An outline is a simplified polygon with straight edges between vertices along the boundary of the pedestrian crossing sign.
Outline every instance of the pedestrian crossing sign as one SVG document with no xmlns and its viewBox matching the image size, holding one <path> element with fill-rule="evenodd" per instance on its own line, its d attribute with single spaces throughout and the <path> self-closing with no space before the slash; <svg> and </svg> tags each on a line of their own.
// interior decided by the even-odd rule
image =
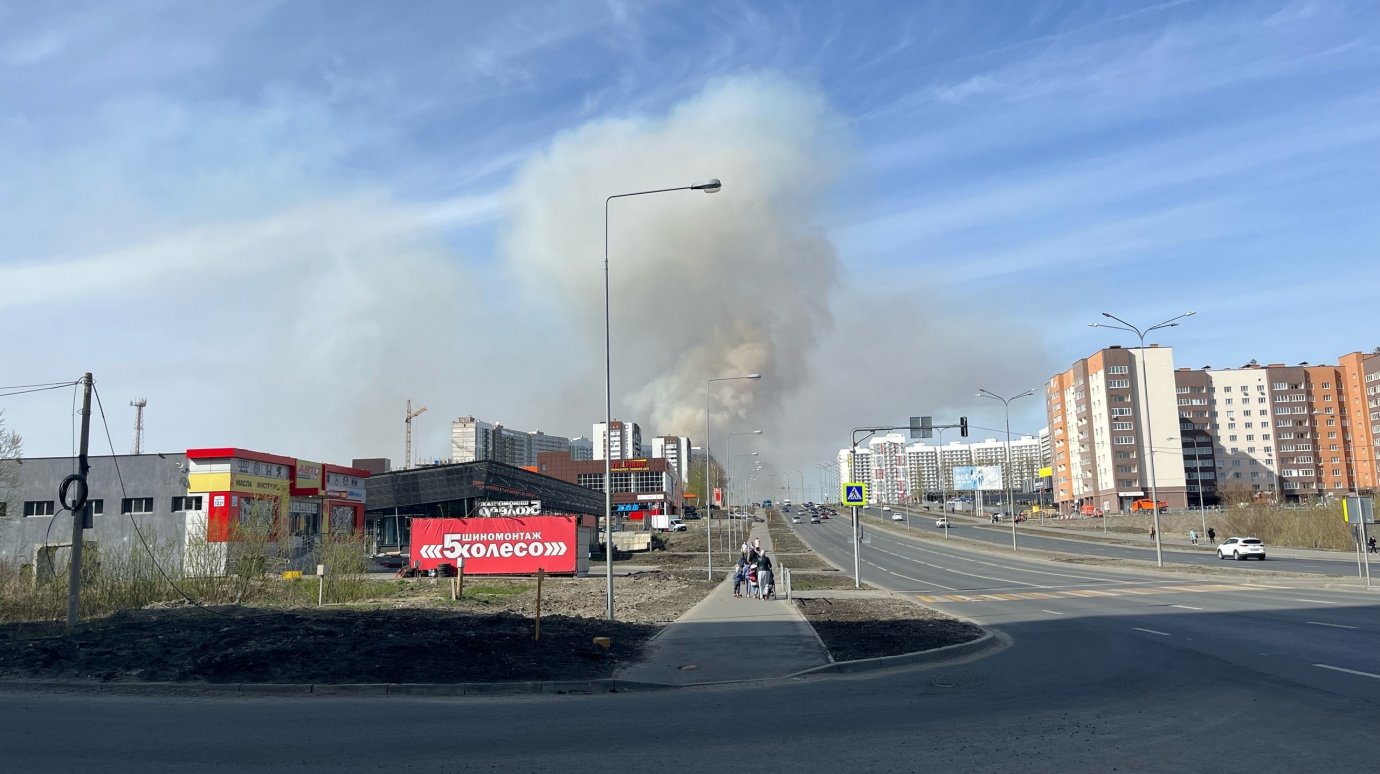
<svg viewBox="0 0 1380 774">
<path fill-rule="evenodd" d="M 841 501 L 844 506 L 865 506 L 867 501 L 867 484 L 863 482 L 848 482 L 843 484 Z"/>
</svg>

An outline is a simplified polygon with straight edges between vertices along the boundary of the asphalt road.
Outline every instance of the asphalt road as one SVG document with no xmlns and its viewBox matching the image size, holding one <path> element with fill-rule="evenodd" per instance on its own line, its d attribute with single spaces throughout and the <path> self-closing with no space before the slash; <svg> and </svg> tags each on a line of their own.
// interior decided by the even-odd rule
<svg viewBox="0 0 1380 774">
<path fill-rule="evenodd" d="M 1375 722 L 1380 715 L 1380 613 L 1371 596 L 1282 581 L 1253 586 L 1057 565 L 915 542 L 871 530 L 865 547 L 864 578 L 998 630 L 1011 644 L 995 654 L 940 666 L 762 684 L 588 696 L 437 700 L 161 699 L 0 693 L 1 758 L 7 770 L 183 772 L 258 771 L 493 771 L 516 772 L 721 771 L 745 767 L 797 772 L 1188 772 L 1374 771 L 1380 758 Z M 841 519 L 796 528 L 824 555 L 851 567 L 848 528 Z"/>
<path fill-rule="evenodd" d="M 1017 546 L 1045 550 L 1099 557 L 1155 561 L 1154 546 L 1131 546 L 1110 544 L 1069 537 L 1053 537 L 1029 532 L 1025 527 L 1037 525 L 1017 525 Z M 1357 568 L 1354 558 L 1323 559 L 1294 557 L 1272 554 L 1264 562 L 1249 560 L 1240 564 L 1249 571 L 1304 573 L 1344 577 L 1357 577 Z M 954 520 L 953 534 L 1007 548 L 1011 546 L 1010 522 L 992 526 L 975 519 L 970 521 L 960 513 Z M 1162 548 L 1165 562 L 1202 566 L 1217 566 L 1225 564 L 1211 552 L 1177 549 L 1169 545 Z M 940 513 L 922 511 L 917 514 L 906 514 L 912 529 L 942 532 L 933 526 Z M 889 518 L 892 513 L 868 508 L 869 515 Z M 904 528 L 905 522 L 896 522 Z M 845 509 L 840 516 L 847 516 Z"/>
</svg>

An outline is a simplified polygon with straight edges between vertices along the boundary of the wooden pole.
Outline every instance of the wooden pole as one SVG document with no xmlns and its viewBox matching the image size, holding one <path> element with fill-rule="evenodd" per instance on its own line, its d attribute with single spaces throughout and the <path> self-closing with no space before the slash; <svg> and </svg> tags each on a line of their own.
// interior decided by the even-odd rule
<svg viewBox="0 0 1380 774">
<path fill-rule="evenodd" d="M 541 611 L 542 590 L 544 575 L 544 568 L 539 568 L 537 575 L 536 614 L 535 620 L 534 641 L 540 641 Z"/>
</svg>

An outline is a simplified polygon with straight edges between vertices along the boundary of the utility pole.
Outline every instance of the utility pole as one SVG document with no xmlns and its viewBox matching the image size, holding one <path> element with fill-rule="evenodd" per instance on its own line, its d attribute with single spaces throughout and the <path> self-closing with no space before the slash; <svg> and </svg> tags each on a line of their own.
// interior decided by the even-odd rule
<svg viewBox="0 0 1380 774">
<path fill-rule="evenodd" d="M 412 408 L 412 401 L 409 399 L 406 404 L 405 425 L 406 425 L 405 440 L 405 458 L 404 469 L 411 469 L 412 465 L 412 420 L 416 417 L 427 411 L 427 407 L 421 407 L 414 411 Z"/>
<path fill-rule="evenodd" d="M 143 417 L 144 409 L 147 405 L 147 400 L 143 397 L 130 402 L 131 406 L 136 408 L 136 419 L 132 452 L 135 456 L 141 454 L 144 429 Z"/>
<path fill-rule="evenodd" d="M 79 623 L 79 606 L 83 534 L 88 491 L 87 478 L 90 469 L 88 457 L 92 391 L 93 387 L 92 373 L 86 372 L 82 380 L 83 392 L 81 431 L 79 445 L 78 472 L 64 481 L 59 493 L 60 499 L 72 513 L 73 521 L 71 537 L 67 618 L 66 624 L 69 629 Z M 71 501 L 67 501 L 67 488 L 74 483 L 77 490 Z"/>
</svg>

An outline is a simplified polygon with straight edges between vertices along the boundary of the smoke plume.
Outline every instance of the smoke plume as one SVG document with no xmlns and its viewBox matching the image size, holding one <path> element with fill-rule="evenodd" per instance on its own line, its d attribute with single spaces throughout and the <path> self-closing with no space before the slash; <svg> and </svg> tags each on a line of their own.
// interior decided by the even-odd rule
<svg viewBox="0 0 1380 774">
<path fill-rule="evenodd" d="M 591 362 L 602 361 L 604 228 L 602 207 L 608 195 L 689 185 L 712 177 L 724 181 L 720 194 L 680 191 L 612 200 L 608 225 L 615 413 L 643 422 L 651 432 L 700 436 L 704 425 L 705 385 L 708 378 L 761 372 L 763 380 L 717 382 L 710 403 L 714 420 L 766 418 L 806 375 L 810 353 L 831 326 L 826 294 L 837 273 L 837 257 L 819 222 L 825 193 L 838 174 L 848 147 L 842 121 L 816 92 L 775 76 L 720 80 L 662 116 L 597 121 L 567 132 L 527 163 L 512 188 L 513 213 L 501 252 L 527 288 L 580 328 L 580 339 L 590 342 Z"/>
</svg>

